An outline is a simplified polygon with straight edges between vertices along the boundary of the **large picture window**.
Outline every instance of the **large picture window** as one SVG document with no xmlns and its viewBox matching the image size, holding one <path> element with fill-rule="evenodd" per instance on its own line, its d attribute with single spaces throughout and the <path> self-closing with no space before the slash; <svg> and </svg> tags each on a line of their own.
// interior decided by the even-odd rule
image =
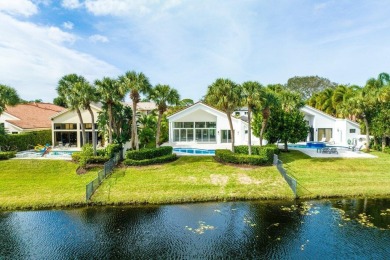
<svg viewBox="0 0 390 260">
<path fill-rule="evenodd" d="M 207 143 L 212 142 L 216 143 L 216 122 L 174 122 L 173 125 L 174 129 L 173 130 L 173 142 L 193 142 L 195 137 L 195 142 L 203 142 Z"/>
</svg>

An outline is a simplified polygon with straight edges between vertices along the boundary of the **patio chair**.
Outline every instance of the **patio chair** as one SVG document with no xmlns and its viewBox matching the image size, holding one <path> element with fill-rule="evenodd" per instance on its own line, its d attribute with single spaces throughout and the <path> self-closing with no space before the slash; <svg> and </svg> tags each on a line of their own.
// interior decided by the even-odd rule
<svg viewBox="0 0 390 260">
<path fill-rule="evenodd" d="M 69 142 L 68 144 L 67 142 L 64 146 L 64 148 L 69 148 L 70 146 Z"/>
<path fill-rule="evenodd" d="M 326 137 L 323 137 L 320 142 L 326 142 Z"/>
<path fill-rule="evenodd" d="M 327 142 L 330 144 L 335 144 L 335 142 L 333 138 L 329 138 L 331 139 Z"/>
<path fill-rule="evenodd" d="M 332 149 L 331 147 L 329 153 L 332 154 L 338 154 L 338 151 L 336 147 L 332 147 Z"/>
</svg>

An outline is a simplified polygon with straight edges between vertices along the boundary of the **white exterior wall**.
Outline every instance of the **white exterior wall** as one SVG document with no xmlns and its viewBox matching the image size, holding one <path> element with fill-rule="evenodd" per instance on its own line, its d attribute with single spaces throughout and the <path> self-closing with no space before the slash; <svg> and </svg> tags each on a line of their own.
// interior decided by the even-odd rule
<svg viewBox="0 0 390 260">
<path fill-rule="evenodd" d="M 174 122 L 216 122 L 216 140 L 215 144 L 221 144 L 221 130 L 230 130 L 229 122 L 226 114 L 220 111 L 210 107 L 202 103 L 198 103 L 192 106 L 169 117 L 168 116 L 169 124 L 169 143 L 173 144 L 182 145 L 196 144 L 195 138 L 193 142 L 173 142 L 173 130 Z M 248 136 L 245 132 L 248 128 L 247 123 L 239 119 L 232 117 L 232 122 L 235 133 L 235 145 L 242 145 L 247 144 Z M 252 143 L 259 143 L 258 139 L 252 135 Z"/>
<path fill-rule="evenodd" d="M 76 131 L 77 133 L 77 147 L 80 148 L 81 146 L 81 132 L 80 121 L 76 111 L 69 111 L 69 110 L 56 116 L 52 118 L 52 143 L 54 146 L 55 142 L 55 132 L 72 132 Z M 76 124 L 76 129 L 66 130 L 65 129 L 57 130 L 54 128 L 54 124 Z M 88 110 L 82 110 L 81 113 L 84 125 L 85 124 L 92 123 L 92 119 L 90 114 Z M 95 125 L 97 122 L 98 113 L 102 110 L 96 108 L 92 106 L 92 110 L 94 115 Z M 85 130 L 88 131 L 92 131 L 90 130 Z M 96 131 L 97 133 L 97 128 Z"/>
<path fill-rule="evenodd" d="M 304 114 L 306 119 L 309 123 L 310 126 L 314 128 L 314 141 L 322 141 L 318 139 L 318 128 L 332 128 L 332 137 L 333 141 L 337 144 L 343 145 L 347 145 L 349 139 L 351 140 L 358 137 L 360 134 L 360 128 L 358 124 L 349 120 L 336 118 L 326 114 L 309 106 L 304 106 L 301 110 Z M 350 129 L 355 129 L 355 133 L 350 133 Z M 307 137 L 308 141 L 309 141 L 309 136 Z"/>
</svg>

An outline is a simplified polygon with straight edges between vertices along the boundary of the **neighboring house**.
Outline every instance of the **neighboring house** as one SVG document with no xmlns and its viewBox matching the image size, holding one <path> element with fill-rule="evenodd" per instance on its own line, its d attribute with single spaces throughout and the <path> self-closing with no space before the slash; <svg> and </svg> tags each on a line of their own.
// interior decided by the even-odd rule
<svg viewBox="0 0 390 260">
<path fill-rule="evenodd" d="M 80 121 L 78 116 L 76 110 L 65 109 L 65 110 L 51 117 L 52 137 L 52 142 L 54 146 L 65 146 L 81 148 L 82 144 L 82 133 Z M 81 110 L 81 113 L 85 127 L 86 131 L 86 135 L 87 143 L 92 143 L 92 123 L 91 116 L 88 110 Z M 97 123 L 98 115 L 102 110 L 102 105 L 99 103 L 95 103 L 90 105 L 94 114 L 95 124 L 95 131 L 97 134 L 97 143 L 103 145 L 104 139 L 98 135 L 98 130 Z"/>
<path fill-rule="evenodd" d="M 168 117 L 169 125 L 169 144 L 176 147 L 181 146 L 186 147 L 203 148 L 201 147 L 214 148 L 224 147 L 229 148 L 231 145 L 231 137 L 228 119 L 224 112 L 201 102 L 198 102 Z M 232 120 L 235 137 L 235 145 L 243 145 L 247 144 L 248 136 L 248 123 L 232 116 Z M 259 144 L 259 139 L 253 136 L 252 137 L 252 144 Z"/>
<path fill-rule="evenodd" d="M 142 114 L 150 114 L 153 110 L 157 110 L 157 107 L 155 103 L 153 102 L 138 102 L 137 105 L 137 112 L 140 112 Z M 132 109 L 132 103 L 125 103 L 125 105 L 131 107 Z"/>
<path fill-rule="evenodd" d="M 305 115 L 305 119 L 310 127 L 310 130 L 306 140 L 301 140 L 307 142 L 311 141 L 318 142 L 329 142 L 333 144 L 347 145 L 352 144 L 356 144 L 365 140 L 365 137 L 360 134 L 360 127 L 358 123 L 345 119 L 336 118 L 310 106 L 306 105 L 299 110 Z M 247 113 L 247 108 L 244 107 L 239 109 L 232 114 L 235 116 L 241 116 L 242 120 L 247 120 L 245 110 Z"/>
<path fill-rule="evenodd" d="M 336 118 L 310 106 L 306 105 L 300 109 L 305 115 L 305 119 L 310 127 L 310 131 L 306 141 L 320 141 L 343 145 L 351 144 L 357 140 L 361 138 L 360 131 L 360 127 L 358 123 L 345 119 Z"/>
<path fill-rule="evenodd" d="M 25 104 L 19 104 L 15 106 L 7 106 L 4 112 L 0 116 L 0 123 L 5 129 L 7 133 L 13 134 L 17 134 L 25 132 L 44 130 L 51 130 L 51 122 L 50 118 L 54 115 L 66 109 L 64 108 L 53 104 L 47 103 L 27 103 Z"/>
</svg>

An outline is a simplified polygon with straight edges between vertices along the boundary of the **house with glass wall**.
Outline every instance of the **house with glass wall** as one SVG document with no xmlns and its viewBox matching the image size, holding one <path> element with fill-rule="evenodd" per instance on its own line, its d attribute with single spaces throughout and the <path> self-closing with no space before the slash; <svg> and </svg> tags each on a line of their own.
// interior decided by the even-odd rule
<svg viewBox="0 0 390 260">
<path fill-rule="evenodd" d="M 77 114 L 76 110 L 65 109 L 65 110 L 51 117 L 52 125 L 52 142 L 54 147 L 66 147 L 81 148 L 83 142 L 82 138 L 82 130 L 79 118 Z M 81 110 L 81 114 L 85 128 L 86 132 L 86 143 L 92 143 L 92 121 L 90 113 L 88 110 Z M 104 138 L 98 134 L 97 120 L 99 112 L 102 112 L 101 104 L 95 103 L 90 105 L 94 114 L 95 126 L 95 131 L 97 138 L 97 144 L 104 145 Z"/>
<path fill-rule="evenodd" d="M 228 119 L 226 113 L 204 103 L 199 102 L 168 117 L 169 125 L 169 145 L 177 147 L 211 148 L 222 147 L 227 147 L 231 146 L 231 134 Z M 248 143 L 248 123 L 241 119 L 231 116 L 234 132 L 236 145 L 243 145 Z M 252 136 L 252 144 L 259 144 L 259 138 Z"/>
</svg>

